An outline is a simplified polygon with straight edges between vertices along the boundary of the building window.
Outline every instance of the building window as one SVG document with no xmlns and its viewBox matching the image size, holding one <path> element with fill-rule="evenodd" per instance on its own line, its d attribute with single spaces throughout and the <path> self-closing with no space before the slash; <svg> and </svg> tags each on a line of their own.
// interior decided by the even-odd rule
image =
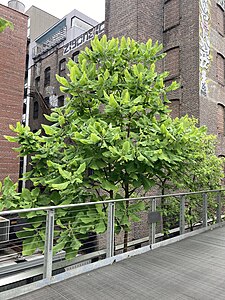
<svg viewBox="0 0 225 300">
<path fill-rule="evenodd" d="M 24 89 L 24 98 L 26 98 L 28 94 L 28 88 L 26 86 Z"/>
<path fill-rule="evenodd" d="M 26 114 L 26 107 L 27 107 L 25 102 L 24 104 L 23 102 L 23 114 Z"/>
<path fill-rule="evenodd" d="M 35 80 L 35 87 L 37 91 L 40 91 L 40 77 L 37 77 Z"/>
<path fill-rule="evenodd" d="M 217 130 L 218 134 L 220 134 L 224 135 L 225 131 L 225 116 L 224 105 L 220 104 L 218 104 L 217 107 Z"/>
<path fill-rule="evenodd" d="M 58 96 L 58 107 L 60 107 L 64 106 L 64 96 L 60 96 L 59 98 Z"/>
<path fill-rule="evenodd" d="M 168 72 L 169 72 L 169 76 L 166 78 L 169 79 L 179 76 L 180 72 L 180 58 L 179 47 L 175 47 L 177 48 L 173 48 L 166 51 L 166 55 L 167 54 L 164 61 L 164 70 Z"/>
<path fill-rule="evenodd" d="M 225 22 L 224 17 L 224 11 L 221 6 L 217 5 L 217 31 L 222 35 L 224 35 L 225 30 L 223 29 L 225 29 L 224 26 L 225 25 L 224 22 Z"/>
<path fill-rule="evenodd" d="M 74 52 L 72 56 L 72 60 L 77 63 L 78 63 L 78 61 L 79 51 L 75 51 L 77 52 Z"/>
<path fill-rule="evenodd" d="M 50 105 L 49 97 L 46 97 L 45 96 L 44 101 L 48 108 Z"/>
<path fill-rule="evenodd" d="M 44 86 L 49 86 L 50 84 L 50 76 L 51 68 L 49 67 L 45 69 L 44 76 Z"/>
<path fill-rule="evenodd" d="M 33 119 L 37 119 L 38 118 L 39 110 L 39 104 L 36 100 L 34 103 L 33 110 Z"/>
<path fill-rule="evenodd" d="M 180 0 L 168 0 L 164 5 L 164 30 L 167 30 L 179 24 L 180 20 Z"/>
<path fill-rule="evenodd" d="M 89 24 L 86 22 L 80 19 L 75 16 L 76 17 L 71 18 L 71 27 L 76 27 L 80 29 L 81 31 L 85 32 L 92 28 L 93 26 L 90 24 Z"/>
<path fill-rule="evenodd" d="M 40 76 L 41 67 L 41 63 L 39 62 L 35 64 L 35 76 L 38 76 L 36 77 Z"/>
<path fill-rule="evenodd" d="M 172 99 L 168 105 L 171 110 L 170 114 L 171 118 L 175 119 L 177 116 L 179 119 L 180 115 L 180 100 L 178 99 Z"/>
<path fill-rule="evenodd" d="M 217 54 L 217 79 L 220 84 L 224 85 L 225 73 L 225 60 L 223 56 L 224 55 L 222 55 L 218 53 Z"/>
<path fill-rule="evenodd" d="M 59 62 L 59 75 L 63 77 L 64 75 L 65 77 L 66 65 L 66 59 L 65 58 L 63 59 Z"/>
</svg>

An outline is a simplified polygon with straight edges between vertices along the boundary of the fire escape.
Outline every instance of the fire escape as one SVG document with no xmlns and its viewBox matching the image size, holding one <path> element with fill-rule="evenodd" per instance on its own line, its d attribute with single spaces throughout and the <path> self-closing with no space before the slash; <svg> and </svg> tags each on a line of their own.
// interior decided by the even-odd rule
<svg viewBox="0 0 225 300">
<path fill-rule="evenodd" d="M 36 87 L 34 87 L 30 88 L 30 90 L 29 97 L 33 99 L 34 100 L 35 98 L 38 102 L 42 110 L 43 114 L 50 114 L 51 112 L 51 108 L 49 107 L 49 103 L 46 102 L 43 96 Z"/>
</svg>

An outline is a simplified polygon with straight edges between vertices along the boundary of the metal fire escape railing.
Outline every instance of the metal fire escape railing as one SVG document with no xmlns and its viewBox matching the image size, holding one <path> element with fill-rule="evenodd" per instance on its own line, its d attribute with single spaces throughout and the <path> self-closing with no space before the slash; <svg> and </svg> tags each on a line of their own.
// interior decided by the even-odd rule
<svg viewBox="0 0 225 300">
<path fill-rule="evenodd" d="M 0 256 L 0 292 L 3 285 L 5 290 L 6 283 L 9 279 L 10 274 L 20 274 L 20 281 L 25 270 L 33 271 L 33 277 L 42 274 L 42 278 L 30 285 L 28 285 L 8 291 L 11 295 L 33 290 L 37 287 L 44 286 L 94 269 L 98 267 L 105 266 L 130 256 L 146 252 L 165 244 L 171 243 L 216 227 L 220 227 L 224 224 L 225 202 L 225 190 L 211 190 L 186 193 L 178 193 L 174 194 L 150 196 L 127 199 L 121 199 L 56 206 L 41 207 L 29 209 L 6 211 L 0 212 L 0 218 L 7 220 L 11 220 L 13 216 L 18 215 L 23 216 L 22 223 L 18 225 L 12 230 L 14 225 L 11 221 L 10 232 L 14 232 L 11 239 L 9 237 L 7 243 L 0 242 L 0 248 L 4 255 Z M 85 211 L 98 204 L 102 204 L 108 220 L 105 224 L 106 229 L 104 233 L 96 235 L 98 247 L 94 246 L 90 240 L 82 240 L 82 246 L 79 255 L 70 260 L 65 259 L 67 248 L 53 256 L 53 250 L 57 240 L 58 212 L 65 209 L 75 215 Z M 21 247 L 22 239 L 18 233 L 25 232 L 27 241 L 29 243 L 29 225 L 26 221 L 30 213 L 35 216 L 42 219 L 42 224 L 36 229 L 42 231 L 45 239 L 44 253 L 40 253 L 40 249 L 34 249 L 34 254 L 30 256 L 23 256 L 21 264 L 9 263 L 15 256 L 16 251 L 12 252 L 16 243 L 19 242 L 16 247 Z M 128 241 L 128 252 L 120 254 L 124 245 L 120 235 L 115 235 L 115 225 L 117 221 L 117 217 L 116 210 L 123 201 L 133 204 L 140 202 L 144 202 L 147 208 L 144 212 L 140 212 L 140 222 L 133 222 L 129 240 Z M 189 214 L 191 205 L 194 201 L 197 203 L 195 224 L 190 225 Z M 167 212 L 164 216 L 163 210 L 166 206 L 174 207 L 170 216 Z M 171 224 L 165 231 L 165 222 Z M 4 299 L 7 299 L 7 292 L 4 292 Z M 65 217 L 61 217 L 61 221 L 66 222 Z M 56 269 L 60 269 L 62 273 L 58 274 Z M 4 233 L 0 233 L 0 238 L 3 234 Z"/>
<path fill-rule="evenodd" d="M 39 103 L 42 110 L 44 114 L 49 114 L 51 113 L 51 109 L 47 103 L 46 102 L 43 96 L 40 92 L 36 87 L 32 87 L 31 89 L 30 87 L 30 91 L 29 94 L 30 98 L 35 98 L 33 99 L 37 98 L 39 99 Z"/>
</svg>

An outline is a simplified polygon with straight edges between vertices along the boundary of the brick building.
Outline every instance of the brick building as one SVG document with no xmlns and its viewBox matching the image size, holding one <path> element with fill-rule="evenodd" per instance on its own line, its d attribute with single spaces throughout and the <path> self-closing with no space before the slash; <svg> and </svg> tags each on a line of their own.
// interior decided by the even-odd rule
<svg viewBox="0 0 225 300">
<path fill-rule="evenodd" d="M 154 42 L 157 40 L 164 45 L 164 50 L 168 53 L 159 69 L 169 71 L 168 83 L 172 80 L 177 80 L 180 84 L 180 89 L 170 94 L 172 113 L 173 116 L 181 116 L 187 114 L 198 119 L 200 125 L 207 125 L 210 133 L 216 134 L 219 140 L 218 151 L 218 155 L 225 155 L 225 121 L 225 68 L 225 27 L 224 23 L 225 9 L 225 0 L 219 0 L 127 0 L 123 1 L 117 0 L 106 0 L 106 12 L 105 29 L 108 37 L 120 37 L 124 35 L 131 37 L 139 41 L 147 41 L 150 37 Z"/>
<path fill-rule="evenodd" d="M 30 45 L 30 54 L 29 67 L 31 71 L 30 79 L 29 106 L 29 120 L 26 121 L 34 132 L 41 127 L 39 125 L 46 122 L 43 114 L 49 113 L 51 108 L 64 105 L 65 95 L 59 91 L 60 84 L 56 81 L 55 74 L 62 76 L 66 76 L 66 64 L 69 58 L 76 60 L 80 50 L 84 48 L 94 36 L 96 34 L 101 34 L 104 30 L 104 22 L 99 24 L 94 20 L 76 10 L 74 10 L 68 14 L 36 39 Z"/>
<path fill-rule="evenodd" d="M 0 17 L 4 18 L 12 22 L 14 26 L 14 31 L 7 28 L 4 32 L 0 33 L 0 91 L 0 146 L 1 150 L 0 155 L 0 180 L 9 175 L 15 181 L 18 179 L 19 163 L 18 155 L 11 149 L 13 145 L 5 140 L 4 135 L 13 135 L 9 128 L 9 124 L 14 124 L 21 120 L 23 102 L 25 65 L 27 40 L 27 16 L 21 12 L 0 4 Z"/>
<path fill-rule="evenodd" d="M 158 41 L 164 45 L 164 49 L 167 53 L 166 58 L 158 65 L 159 71 L 166 70 L 170 73 L 167 79 L 168 84 L 174 80 L 180 82 L 180 88 L 176 91 L 167 95 L 171 101 L 172 116 L 182 116 L 186 114 L 193 116 L 199 120 L 199 125 L 207 125 L 210 133 L 216 134 L 219 140 L 218 149 L 218 155 L 225 155 L 224 145 L 225 141 L 225 63 L 225 33 L 224 18 L 225 0 L 219 0 L 130 0 L 106 0 L 105 25 L 105 32 L 109 38 L 127 36 L 139 41 L 147 41 L 150 37 L 154 41 Z M 75 19 L 88 18 L 81 15 L 75 15 L 80 12 L 74 11 L 59 22 L 57 26 L 50 29 L 46 35 L 40 37 L 35 41 L 36 47 L 32 55 L 32 85 L 35 93 L 32 94 L 30 114 L 30 124 L 33 130 L 37 130 L 42 122 L 44 122 L 43 113 L 48 112 L 50 107 L 64 104 L 63 94 L 59 92 L 59 85 L 55 79 L 55 73 L 65 75 L 65 61 L 69 58 L 75 58 L 89 36 L 93 36 L 93 29 L 87 26 L 97 26 L 96 33 L 102 32 L 104 27 L 103 23 L 98 25 L 89 19 L 84 19 L 83 25 L 75 23 Z M 65 39 L 56 43 L 50 40 L 51 33 L 56 32 L 58 27 Z M 73 28 L 80 26 L 81 31 L 77 31 Z M 91 29 L 91 34 L 83 32 Z M 65 23 L 67 30 L 63 33 Z"/>
</svg>

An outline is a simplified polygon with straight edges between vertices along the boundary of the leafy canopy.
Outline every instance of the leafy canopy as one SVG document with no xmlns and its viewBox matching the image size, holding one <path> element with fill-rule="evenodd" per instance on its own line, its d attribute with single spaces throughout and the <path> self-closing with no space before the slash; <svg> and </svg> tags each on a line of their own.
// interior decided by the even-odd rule
<svg viewBox="0 0 225 300">
<path fill-rule="evenodd" d="M 179 119 L 172 120 L 169 115 L 167 93 L 177 88 L 177 82 L 165 87 L 164 81 L 169 73 L 158 73 L 155 64 L 165 56 L 161 53 L 162 45 L 154 44 L 150 40 L 146 43 L 139 43 L 129 38 L 107 40 L 105 35 L 100 41 L 97 37 L 91 42 L 92 50 L 87 48 L 80 54 L 78 64 L 70 60 L 67 64 L 69 72 L 67 78 L 56 76 L 61 85 L 61 90 L 69 96 L 64 107 L 54 109 L 50 116 L 45 117 L 52 125 L 42 125 L 43 135 L 40 130 L 34 134 L 29 128 L 18 123 L 16 127 L 10 127 L 18 135 L 14 137 L 7 137 L 9 141 L 16 142 L 20 145 L 16 150 L 20 156 L 30 155 L 31 159 L 32 170 L 24 175 L 24 179 L 31 181 L 34 187 L 32 191 L 25 189 L 20 193 L 15 192 L 12 182 L 7 178 L 3 189 L 1 207 L 10 209 L 16 207 L 24 208 L 51 205 L 58 205 L 100 200 L 112 198 L 128 198 L 137 193 L 149 192 L 165 174 L 166 170 L 173 170 L 178 173 L 190 160 L 195 163 L 195 149 L 199 149 L 199 143 L 206 135 L 206 127 L 196 128 L 196 121 L 185 116 Z M 88 232 L 102 233 L 106 231 L 107 221 L 107 205 L 97 205 L 80 210 L 76 213 L 65 210 L 56 210 L 56 223 L 59 229 L 55 252 L 66 248 L 68 256 L 76 254 Z M 130 205 L 127 201 L 116 206 L 116 233 L 124 230 L 126 239 L 132 221 L 139 221 L 138 213 L 146 207 L 141 201 Z M 39 229 L 31 227 L 33 231 L 34 243 L 24 243 L 24 250 L 25 254 L 32 253 L 37 246 L 43 250 L 43 239 Z M 32 222 L 33 215 L 28 219 Z"/>
</svg>

